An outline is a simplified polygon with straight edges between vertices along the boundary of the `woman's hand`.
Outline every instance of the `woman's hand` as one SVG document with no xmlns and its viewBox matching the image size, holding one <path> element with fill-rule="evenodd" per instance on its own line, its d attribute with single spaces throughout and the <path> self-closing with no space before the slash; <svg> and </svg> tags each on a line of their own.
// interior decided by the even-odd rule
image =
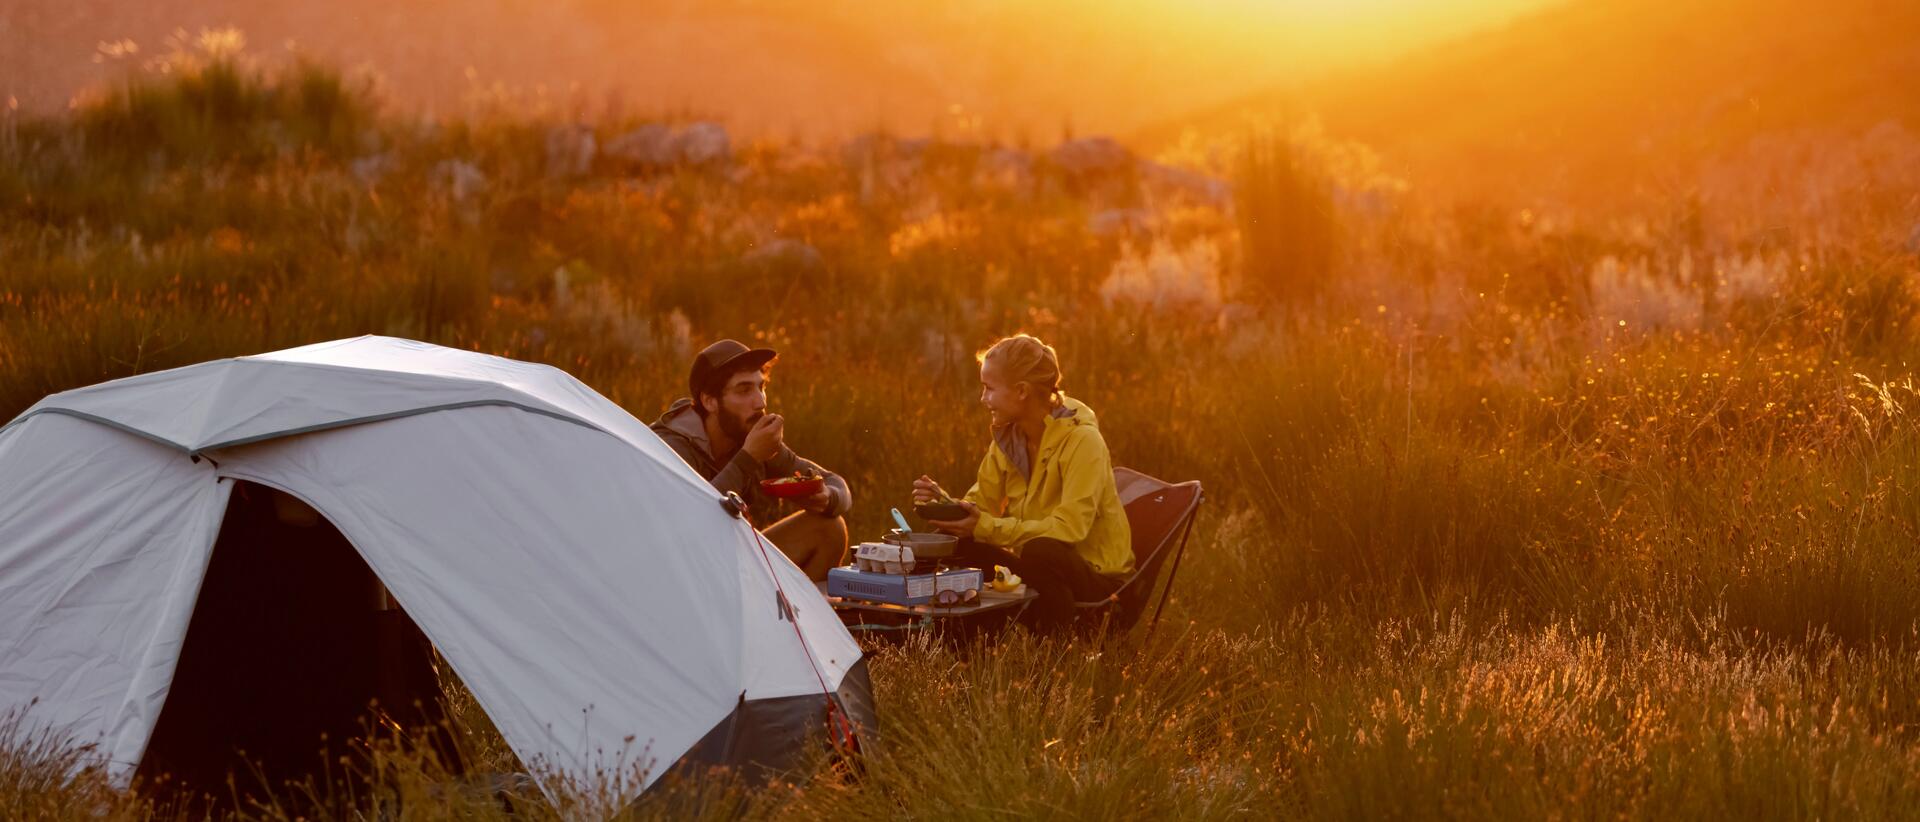
<svg viewBox="0 0 1920 822">
<path fill-rule="evenodd" d="M 968 501 L 961 501 L 957 503 L 968 511 L 967 516 L 961 519 L 948 521 L 929 520 L 930 524 L 940 531 L 960 537 L 971 537 L 980 518 L 980 513 L 977 506 L 973 503 Z"/>
<path fill-rule="evenodd" d="M 947 494 L 940 488 L 936 482 L 926 475 L 922 476 L 914 481 L 913 496 L 914 505 L 920 505 L 947 498 Z"/>
</svg>

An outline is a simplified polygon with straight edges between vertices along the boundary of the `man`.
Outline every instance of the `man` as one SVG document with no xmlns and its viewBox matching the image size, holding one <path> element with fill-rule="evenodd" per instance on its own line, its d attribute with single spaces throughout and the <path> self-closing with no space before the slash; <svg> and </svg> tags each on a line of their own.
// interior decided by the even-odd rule
<svg viewBox="0 0 1920 822">
<path fill-rule="evenodd" d="M 783 417 L 766 413 L 768 374 L 777 354 L 771 349 L 753 349 L 728 338 L 710 345 L 695 358 L 689 380 L 690 397 L 678 400 L 650 427 L 720 493 L 735 492 L 748 504 L 748 514 L 771 542 L 814 580 L 825 580 L 828 570 L 842 563 L 848 547 L 848 530 L 843 516 L 851 505 L 850 491 L 842 478 L 797 455 L 783 443 Z M 779 502 L 760 490 L 761 480 L 793 475 L 796 470 L 825 476 L 825 486 L 819 494 L 793 501 L 802 509 L 767 525 L 779 511 Z"/>
</svg>

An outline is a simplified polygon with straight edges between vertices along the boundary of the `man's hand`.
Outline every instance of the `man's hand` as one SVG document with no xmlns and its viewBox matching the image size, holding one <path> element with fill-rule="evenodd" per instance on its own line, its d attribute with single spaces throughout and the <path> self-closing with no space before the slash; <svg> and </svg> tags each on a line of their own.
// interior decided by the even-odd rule
<svg viewBox="0 0 1920 822">
<path fill-rule="evenodd" d="M 823 515 L 827 514 L 832 504 L 832 497 L 830 488 L 823 487 L 820 491 L 812 495 L 796 500 L 797 504 L 803 509 L 811 513 Z"/>
<path fill-rule="evenodd" d="M 946 498 L 946 493 L 940 488 L 936 482 L 926 475 L 922 476 L 914 481 L 912 498 L 915 505 L 920 505 Z"/>
<path fill-rule="evenodd" d="M 758 462 L 765 463 L 779 454 L 784 444 L 783 437 L 784 418 L 777 414 L 764 414 L 754 425 L 746 436 L 741 449 Z"/>
<path fill-rule="evenodd" d="M 980 512 L 974 503 L 962 500 L 957 503 L 967 510 L 968 514 L 963 519 L 950 521 L 928 520 L 932 525 L 940 531 L 964 538 L 972 536 L 976 525 L 980 518 Z"/>
</svg>

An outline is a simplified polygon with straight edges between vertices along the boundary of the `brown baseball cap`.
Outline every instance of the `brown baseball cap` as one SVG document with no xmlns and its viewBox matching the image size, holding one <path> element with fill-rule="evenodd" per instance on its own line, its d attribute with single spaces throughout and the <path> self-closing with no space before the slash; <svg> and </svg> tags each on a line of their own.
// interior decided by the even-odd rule
<svg viewBox="0 0 1920 822">
<path fill-rule="evenodd" d="M 689 379 L 690 396 L 697 398 L 702 386 L 708 385 L 719 375 L 731 374 L 745 368 L 759 368 L 772 361 L 778 356 L 776 351 L 764 348 L 752 349 L 737 341 L 730 339 L 723 339 L 706 347 L 695 357 Z"/>
</svg>

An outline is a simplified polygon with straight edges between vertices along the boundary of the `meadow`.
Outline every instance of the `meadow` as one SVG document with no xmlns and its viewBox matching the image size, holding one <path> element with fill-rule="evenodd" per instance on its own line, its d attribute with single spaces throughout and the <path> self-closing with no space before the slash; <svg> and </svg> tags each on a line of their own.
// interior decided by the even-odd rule
<svg viewBox="0 0 1920 822">
<path fill-rule="evenodd" d="M 789 419 L 789 443 L 850 481 L 855 536 L 875 534 L 921 472 L 963 486 L 987 443 L 973 353 L 1000 335 L 1026 330 L 1060 348 L 1068 392 L 1095 407 L 1117 462 L 1169 480 L 1201 479 L 1209 497 L 1161 624 L 1097 642 L 1025 635 L 960 648 L 922 639 L 874 649 L 871 665 L 889 739 L 856 780 L 828 768 L 753 790 L 719 777 L 668 786 L 628 812 L 646 816 L 1211 818 L 1276 817 L 1775 818 L 1907 816 L 1920 800 L 1920 385 L 1913 383 L 1920 304 L 1920 138 L 1895 128 L 1756 149 L 1706 166 L 1683 185 L 1467 201 L 1386 172 L 1379 156 L 1301 121 L 1266 122 L 1141 157 L 1087 139 L 1024 145 L 872 136 L 831 144 L 734 138 L 722 157 L 654 162 L 604 150 L 643 125 L 689 126 L 558 101 L 486 101 L 431 121 L 387 109 L 360 81 L 320 64 L 270 69 L 213 49 L 104 90 L 60 117 L 7 119 L 0 134 L 0 420 L 48 393 L 153 370 L 369 332 L 409 337 L 560 366 L 647 421 L 681 393 L 690 353 L 721 335 L 779 348 L 770 401 Z M 75 764 L 84 752 L 18 734 L 0 756 L 0 818 L 139 818 L 171 813 Z M 354 801 L 400 819 L 487 818 L 507 811 L 408 751 L 387 751 Z M 243 812 L 254 819 L 336 815 L 347 802 L 323 785 Z M 509 768 L 512 758 L 473 706 L 455 711 L 474 758 Z M 590 788 L 559 809 L 522 795 L 516 813 L 539 819 L 598 806 Z"/>
</svg>

